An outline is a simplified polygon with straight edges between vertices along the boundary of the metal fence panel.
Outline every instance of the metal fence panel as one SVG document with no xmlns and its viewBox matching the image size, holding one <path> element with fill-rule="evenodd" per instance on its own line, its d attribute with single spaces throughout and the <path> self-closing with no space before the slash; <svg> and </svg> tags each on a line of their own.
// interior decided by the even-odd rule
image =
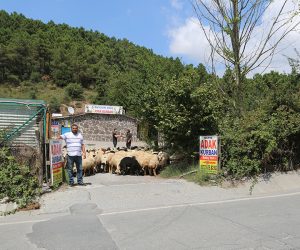
<svg viewBox="0 0 300 250">
<path fill-rule="evenodd" d="M 37 132 L 43 133 L 39 126 L 40 121 L 43 121 L 45 113 L 46 106 L 44 101 L 32 100 L 8 99 L 0 98 L 0 130 L 4 131 L 6 140 L 11 142 L 13 144 L 25 144 L 34 147 L 38 147 Z"/>
</svg>

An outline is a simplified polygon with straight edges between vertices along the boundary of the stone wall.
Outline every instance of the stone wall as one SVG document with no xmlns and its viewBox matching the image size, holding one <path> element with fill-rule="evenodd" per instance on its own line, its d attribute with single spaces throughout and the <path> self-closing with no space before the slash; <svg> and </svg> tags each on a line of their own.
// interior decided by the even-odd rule
<svg viewBox="0 0 300 250">
<path fill-rule="evenodd" d="M 123 115 L 116 115 L 94 114 L 85 114 L 81 115 L 76 115 L 72 118 L 73 117 L 56 118 L 55 120 L 59 121 L 60 125 L 64 125 L 67 120 L 69 124 L 76 123 L 79 127 L 80 132 L 83 134 L 85 140 L 97 141 L 101 141 L 112 142 L 112 132 L 115 127 L 119 133 L 120 131 L 124 136 L 124 138 L 119 138 L 118 141 L 125 141 L 125 135 L 128 128 L 133 135 L 132 141 L 134 142 L 138 141 L 137 136 L 137 127 L 138 123 L 136 119 Z"/>
</svg>

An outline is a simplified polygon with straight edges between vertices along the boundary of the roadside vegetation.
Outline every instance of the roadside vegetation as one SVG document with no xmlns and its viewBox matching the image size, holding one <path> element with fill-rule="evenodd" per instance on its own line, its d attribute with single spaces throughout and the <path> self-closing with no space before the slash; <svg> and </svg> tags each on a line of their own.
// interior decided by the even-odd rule
<svg viewBox="0 0 300 250">
<path fill-rule="evenodd" d="M 171 178 L 175 177 L 177 178 L 181 176 L 186 173 L 196 171 L 199 167 L 199 165 L 190 165 L 189 163 L 184 161 L 184 162 L 177 163 L 170 165 L 167 166 L 160 174 L 161 177 L 167 178 Z"/>
<path fill-rule="evenodd" d="M 12 155 L 8 147 L 1 147 L 0 150 L 0 200 L 6 198 L 12 202 L 17 202 L 18 208 L 22 208 L 35 201 L 40 194 L 40 189 L 37 178 L 34 174 L 31 173 L 29 166 L 22 165 L 18 163 Z"/>
<path fill-rule="evenodd" d="M 215 174 L 213 175 L 206 172 L 200 170 L 199 163 L 197 164 L 189 164 L 188 162 L 184 161 L 179 163 L 174 163 L 170 165 L 167 166 L 160 174 L 161 177 L 165 178 L 169 178 L 184 179 L 198 184 L 203 186 L 204 185 L 216 185 L 221 183 L 225 179 L 223 174 L 222 173 Z"/>
<path fill-rule="evenodd" d="M 254 176 L 267 171 L 286 171 L 299 168 L 300 164 L 300 79 L 299 54 L 287 60 L 291 68 L 291 73 L 284 74 L 273 71 L 265 74 L 255 74 L 252 79 L 240 74 L 237 88 L 236 68 L 229 66 L 222 77 L 208 72 L 204 65 L 185 65 L 177 58 L 167 58 L 156 55 L 149 49 L 137 46 L 125 39 L 121 40 L 110 38 L 99 32 L 87 31 L 82 28 L 72 28 L 65 24 L 56 24 L 51 21 L 47 24 L 27 18 L 17 13 L 9 14 L 0 10 L 0 97 L 43 99 L 49 103 L 52 111 L 59 111 L 60 106 L 76 100 L 98 104 L 115 105 L 122 105 L 129 115 L 136 117 L 143 123 L 141 138 L 152 142 L 154 148 L 158 147 L 159 135 L 163 135 L 165 149 L 170 149 L 174 152 L 182 152 L 188 155 L 199 150 L 199 135 L 220 135 L 222 150 L 221 167 L 223 177 L 240 178 Z M 190 165 L 191 159 L 186 159 L 187 164 L 173 165 L 161 172 L 163 176 L 174 176 L 197 168 Z M 196 181 L 208 178 L 195 173 L 190 175 Z"/>
</svg>

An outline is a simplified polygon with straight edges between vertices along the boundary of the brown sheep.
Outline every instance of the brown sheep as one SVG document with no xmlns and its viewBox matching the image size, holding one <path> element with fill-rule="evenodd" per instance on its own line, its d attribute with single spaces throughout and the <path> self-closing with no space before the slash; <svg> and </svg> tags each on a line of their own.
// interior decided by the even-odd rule
<svg viewBox="0 0 300 250">
<path fill-rule="evenodd" d="M 114 169 L 116 173 L 119 174 L 120 174 L 120 165 L 119 167 L 120 161 L 126 156 L 120 155 L 114 155 L 111 159 L 109 163 L 109 170 L 111 174 L 113 171 Z"/>
<path fill-rule="evenodd" d="M 104 167 L 106 173 L 107 172 L 106 170 L 108 166 L 108 172 L 111 173 L 110 164 L 110 162 L 115 153 L 113 152 L 106 152 L 106 153 L 102 155 L 101 159 L 101 163 Z"/>
<path fill-rule="evenodd" d="M 95 169 L 96 165 L 95 158 L 95 151 L 87 151 L 86 159 L 84 159 L 83 158 L 82 163 L 83 173 L 85 177 L 87 173 L 87 172 L 95 174 Z"/>
<path fill-rule="evenodd" d="M 95 160 L 96 164 L 97 172 L 100 172 L 102 162 L 101 162 L 103 154 L 104 156 L 105 151 L 106 150 L 104 150 L 100 148 L 100 150 L 99 148 L 96 152 Z"/>
<path fill-rule="evenodd" d="M 154 155 L 148 152 L 142 151 L 134 151 L 136 152 L 132 152 L 132 156 L 134 156 L 138 162 L 144 172 L 144 175 L 146 175 L 147 169 L 150 170 L 148 169 L 149 163 L 149 162 L 151 158 Z"/>
</svg>

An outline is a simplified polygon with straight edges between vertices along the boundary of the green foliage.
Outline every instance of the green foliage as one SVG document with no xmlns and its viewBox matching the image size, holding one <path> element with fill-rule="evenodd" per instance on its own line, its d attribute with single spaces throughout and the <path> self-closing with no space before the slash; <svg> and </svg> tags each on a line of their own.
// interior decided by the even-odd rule
<svg viewBox="0 0 300 250">
<path fill-rule="evenodd" d="M 163 169 L 159 176 L 161 176 L 165 178 L 176 177 L 178 177 L 183 174 L 193 170 L 195 169 L 195 166 L 190 165 L 187 161 L 181 161 L 183 162 L 176 163 L 169 165 Z"/>
<path fill-rule="evenodd" d="M 221 182 L 221 178 L 219 175 L 215 175 L 209 174 L 206 172 L 201 171 L 198 164 L 194 165 L 189 164 L 186 160 L 182 162 L 173 164 L 167 166 L 160 174 L 161 177 L 168 178 L 177 178 L 179 177 L 199 184 L 200 185 L 205 185 L 211 184 L 213 183 L 209 181 L 213 181 L 214 184 Z"/>
<path fill-rule="evenodd" d="M 168 145 L 172 144 L 176 147 L 188 152 L 192 152 L 198 149 L 198 140 L 200 134 L 215 133 L 217 130 L 217 125 L 214 113 L 218 109 L 218 105 L 214 104 L 211 97 L 215 94 L 216 90 L 213 84 L 202 82 L 199 80 L 208 79 L 208 76 L 203 76 L 203 71 L 201 72 L 187 66 L 178 79 L 173 79 L 160 81 L 159 88 L 155 88 L 147 91 L 148 98 L 143 102 L 147 104 L 143 106 L 144 115 L 147 119 L 152 121 L 156 129 L 164 135 L 164 138 Z"/>
<path fill-rule="evenodd" d="M 8 82 L 13 83 L 11 84 L 16 84 L 20 83 L 20 80 L 18 76 L 13 74 L 9 74 L 5 76 Z"/>
<path fill-rule="evenodd" d="M 66 87 L 69 83 L 76 82 L 86 88 L 109 84 L 113 80 L 116 73 L 132 72 L 134 75 L 136 71 L 142 73 L 142 78 L 147 85 L 147 79 L 150 74 L 158 74 L 163 77 L 176 75 L 182 67 L 181 62 L 177 59 L 165 58 L 156 55 L 150 50 L 144 47 L 137 46 L 125 39 L 121 40 L 110 38 L 99 32 L 87 31 L 82 28 L 73 28 L 66 25 L 57 25 L 52 22 L 45 24 L 39 21 L 32 20 L 16 13 L 9 14 L 4 11 L 0 11 L 0 21 L 1 25 L 0 32 L 0 83 L 15 81 L 16 84 L 21 81 L 30 80 L 37 83 L 44 75 L 48 75 L 58 87 Z"/>
<path fill-rule="evenodd" d="M 73 100 L 82 100 L 83 98 L 83 89 L 81 85 L 77 83 L 72 83 L 70 84 L 65 88 L 66 96 L 72 99 Z"/>
<path fill-rule="evenodd" d="M 36 99 L 37 98 L 36 91 L 37 90 L 32 89 L 29 93 L 29 98 L 32 99 Z"/>
<path fill-rule="evenodd" d="M 295 48 L 295 53 L 297 56 L 297 58 L 288 58 L 290 66 L 291 66 L 293 73 L 297 74 L 298 73 L 299 75 L 300 71 L 300 54 L 298 50 L 296 49 Z"/>
<path fill-rule="evenodd" d="M 41 81 L 41 76 L 39 72 L 32 72 L 30 76 L 30 79 L 31 81 L 36 83 Z"/>
<path fill-rule="evenodd" d="M 300 163 L 300 139 L 300 104 L 299 99 L 300 85 L 299 81 L 294 82 L 294 77 L 272 72 L 263 76 L 256 75 L 254 79 L 247 84 L 248 88 L 244 100 L 244 104 L 247 109 L 242 117 L 233 117 L 230 113 L 221 120 L 219 124 L 220 133 L 222 134 L 222 167 L 234 176 L 238 178 L 257 174 L 263 171 L 285 170 L 290 170 L 299 167 Z"/>
<path fill-rule="evenodd" d="M 241 85 L 237 87 L 237 73 L 227 68 L 222 78 L 208 73 L 202 63 L 195 67 L 191 65 L 183 65 L 178 58 L 166 58 L 156 55 L 149 49 L 137 46 L 125 39 L 121 40 L 110 38 L 99 32 L 87 31 L 81 28 L 73 28 L 66 25 L 57 25 L 52 22 L 47 24 L 29 19 L 16 13 L 9 14 L 0 10 L 0 97 L 43 99 L 49 102 L 51 111 L 59 111 L 59 103 L 66 103 L 70 100 L 83 100 L 98 104 L 122 105 L 128 114 L 141 120 L 144 140 L 149 141 L 154 146 L 158 146 L 158 137 L 162 135 L 165 145 L 175 150 L 179 150 L 189 155 L 198 150 L 199 136 L 217 134 L 221 136 L 222 154 L 222 170 L 238 178 L 257 174 L 263 171 L 286 170 L 299 167 L 300 163 L 300 87 L 299 58 L 289 59 L 292 69 L 292 74 L 288 75 L 272 72 L 264 75 L 258 74 L 251 79 L 240 76 Z M 225 52 L 230 56 L 231 50 Z"/>
<path fill-rule="evenodd" d="M 17 202 L 19 207 L 23 207 L 34 200 L 40 193 L 40 191 L 37 178 L 31 175 L 30 172 L 29 167 L 20 165 L 16 162 L 14 158 L 10 153 L 9 148 L 2 147 L 0 150 L 0 199 L 5 197 L 9 197 L 13 201 Z"/>
<path fill-rule="evenodd" d="M 209 174 L 206 172 L 201 171 L 198 167 L 196 172 L 189 176 L 187 176 L 187 179 L 194 182 L 199 184 L 200 185 L 206 185 L 210 182 L 209 181 L 215 178 L 215 176 L 211 174 Z"/>
<path fill-rule="evenodd" d="M 60 104 L 57 98 L 56 97 L 52 97 L 50 100 L 49 104 L 49 108 L 51 112 L 60 112 Z"/>
</svg>

